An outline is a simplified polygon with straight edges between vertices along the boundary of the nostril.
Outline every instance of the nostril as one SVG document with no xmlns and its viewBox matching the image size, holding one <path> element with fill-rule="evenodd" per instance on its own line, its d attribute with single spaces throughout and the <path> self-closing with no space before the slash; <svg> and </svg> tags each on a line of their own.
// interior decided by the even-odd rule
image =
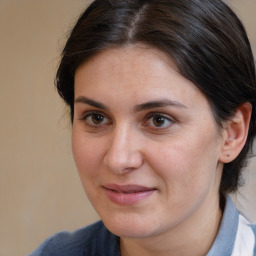
<svg viewBox="0 0 256 256">
<path fill-rule="evenodd" d="M 106 154 L 106 155 L 104 159 L 104 163 L 107 168 L 108 169 L 113 172 L 119 174 L 124 174 L 135 170 L 139 168 L 143 163 L 143 159 L 140 153 L 139 152 L 135 152 L 125 153 L 119 152 L 119 154 Z"/>
</svg>

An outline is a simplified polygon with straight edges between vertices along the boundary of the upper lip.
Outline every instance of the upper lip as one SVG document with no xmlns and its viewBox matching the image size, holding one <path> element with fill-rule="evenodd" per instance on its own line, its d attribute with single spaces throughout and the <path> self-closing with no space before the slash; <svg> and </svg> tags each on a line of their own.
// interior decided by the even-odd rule
<svg viewBox="0 0 256 256">
<path fill-rule="evenodd" d="M 105 184 L 107 185 L 103 185 L 103 188 L 110 190 L 115 191 L 119 193 L 136 193 L 149 191 L 156 190 L 154 187 L 148 187 L 139 185 L 131 184 L 126 185 L 110 184 Z"/>
</svg>

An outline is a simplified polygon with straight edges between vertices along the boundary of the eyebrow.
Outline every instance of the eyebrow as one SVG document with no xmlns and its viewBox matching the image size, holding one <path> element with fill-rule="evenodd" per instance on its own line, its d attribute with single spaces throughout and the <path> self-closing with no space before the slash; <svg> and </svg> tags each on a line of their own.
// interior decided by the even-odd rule
<svg viewBox="0 0 256 256">
<path fill-rule="evenodd" d="M 187 109 L 187 106 L 184 105 L 179 102 L 164 98 L 165 99 L 156 100 L 143 103 L 135 106 L 135 112 L 143 111 L 146 110 L 154 108 L 170 106 L 178 108 L 183 108 Z"/>
<path fill-rule="evenodd" d="M 165 99 L 162 99 L 151 101 L 146 102 L 135 106 L 134 109 L 135 112 L 138 112 L 150 109 L 162 107 L 170 106 L 178 108 L 183 108 L 187 109 L 187 106 L 186 106 L 179 102 L 164 98 Z M 80 96 L 74 100 L 74 103 L 81 103 L 93 106 L 94 107 L 105 110 L 108 110 L 108 107 L 105 105 L 99 102 L 88 98 L 83 96 Z"/>
<path fill-rule="evenodd" d="M 96 101 L 83 96 L 81 96 L 77 98 L 74 101 L 74 103 L 81 103 L 93 106 L 94 107 L 105 110 L 109 109 L 105 106 L 105 105 L 101 103 Z"/>
</svg>

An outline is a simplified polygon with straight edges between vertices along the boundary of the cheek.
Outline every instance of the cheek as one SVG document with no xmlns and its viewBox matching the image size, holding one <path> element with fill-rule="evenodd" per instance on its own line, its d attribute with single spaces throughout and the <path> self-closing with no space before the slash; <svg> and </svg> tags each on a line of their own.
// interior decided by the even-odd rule
<svg viewBox="0 0 256 256">
<path fill-rule="evenodd" d="M 99 147 L 99 142 L 98 144 L 96 140 L 92 142 L 89 138 L 84 138 L 83 134 L 81 134 L 73 132 L 72 137 L 72 150 L 75 162 L 80 176 L 83 183 L 83 178 L 85 177 L 87 178 L 91 176 L 95 176 L 100 168 L 99 168 L 101 161 L 102 156 L 101 147 Z"/>
<path fill-rule="evenodd" d="M 97 140 L 90 140 L 90 138 L 85 138 L 83 133 L 81 134 L 73 132 L 72 137 L 72 149 L 75 162 L 80 178 L 83 188 L 89 199 L 93 205 L 97 202 L 98 194 L 98 190 L 99 180 L 101 176 L 100 174 L 102 167 L 101 167 L 103 156 L 102 148 Z"/>
<path fill-rule="evenodd" d="M 157 148 L 157 151 L 154 150 L 148 151 L 148 155 L 147 159 L 151 159 L 149 163 L 154 170 L 161 178 L 165 184 L 165 187 L 169 190 L 168 193 L 182 194 L 187 193 L 197 193 L 201 190 L 203 191 L 212 184 L 216 174 L 216 170 L 218 155 L 216 149 L 216 142 L 211 138 L 207 137 L 201 138 L 199 139 L 194 139 L 184 138 L 180 140 L 173 141 L 168 145 L 167 143 Z"/>
</svg>

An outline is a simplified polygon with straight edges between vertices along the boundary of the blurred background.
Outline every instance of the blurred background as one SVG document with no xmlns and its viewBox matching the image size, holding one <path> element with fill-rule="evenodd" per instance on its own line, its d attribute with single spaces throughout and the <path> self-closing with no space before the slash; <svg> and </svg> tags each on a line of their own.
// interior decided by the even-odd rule
<svg viewBox="0 0 256 256">
<path fill-rule="evenodd" d="M 36 247 L 48 236 L 61 230 L 73 230 L 95 221 L 99 218 L 90 205 L 82 189 L 72 157 L 71 146 L 71 129 L 65 107 L 59 98 L 54 87 L 54 78 L 61 50 L 66 40 L 67 34 L 74 24 L 78 16 L 90 1 L 80 0 L 46 0 L 42 1 L 30 0 L 0 0 L 0 128 L 0 256 L 15 256 L 26 255 Z M 232 196 L 235 202 L 249 219 L 256 222 L 256 160 L 254 157 L 245 172 L 245 185 L 238 195 Z M 245 24 L 255 55 L 256 53 L 256 0 L 231 0 L 227 1 Z"/>
</svg>

